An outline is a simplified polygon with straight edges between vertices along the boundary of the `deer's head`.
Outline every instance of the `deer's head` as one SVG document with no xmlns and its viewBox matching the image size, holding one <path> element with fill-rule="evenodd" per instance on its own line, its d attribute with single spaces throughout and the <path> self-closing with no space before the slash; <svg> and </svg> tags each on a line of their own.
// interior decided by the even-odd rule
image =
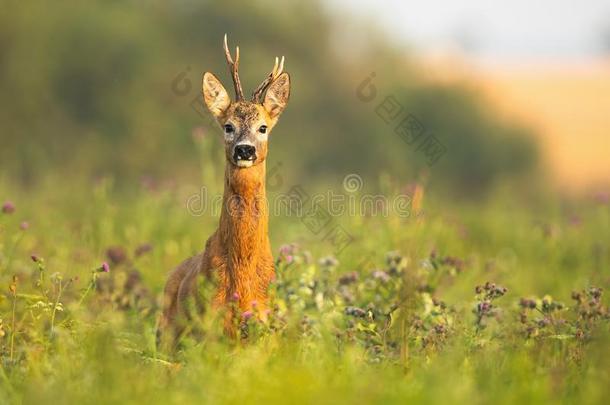
<svg viewBox="0 0 610 405">
<path fill-rule="evenodd" d="M 239 47 L 236 48 L 235 61 L 231 56 L 227 44 L 227 38 L 225 34 L 224 41 L 224 50 L 235 88 L 235 101 L 231 100 L 226 90 L 216 76 L 209 72 L 204 73 L 203 80 L 203 94 L 206 105 L 221 127 L 224 133 L 226 157 L 229 162 L 239 168 L 246 168 L 261 163 L 266 159 L 267 151 L 268 136 L 277 122 L 289 99 L 290 87 L 290 79 L 288 73 L 283 72 L 284 57 L 279 64 L 277 57 L 273 69 L 262 83 L 256 88 L 250 101 L 245 101 L 238 73 L 239 55 Z"/>
</svg>

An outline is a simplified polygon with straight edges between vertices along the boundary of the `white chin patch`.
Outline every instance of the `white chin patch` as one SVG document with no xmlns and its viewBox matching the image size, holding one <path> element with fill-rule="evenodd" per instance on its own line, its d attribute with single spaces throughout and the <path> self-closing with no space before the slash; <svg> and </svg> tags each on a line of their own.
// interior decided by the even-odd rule
<svg viewBox="0 0 610 405">
<path fill-rule="evenodd" d="M 237 164 L 238 167 L 244 168 L 251 167 L 253 164 L 253 162 L 248 160 L 237 160 L 236 164 Z"/>
</svg>

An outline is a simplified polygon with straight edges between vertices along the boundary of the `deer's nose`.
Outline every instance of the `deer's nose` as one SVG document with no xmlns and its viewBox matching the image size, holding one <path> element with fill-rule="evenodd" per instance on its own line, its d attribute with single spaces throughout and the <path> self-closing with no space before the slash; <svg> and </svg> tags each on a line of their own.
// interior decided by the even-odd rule
<svg viewBox="0 0 610 405">
<path fill-rule="evenodd" d="M 256 150 L 254 146 L 246 144 L 242 144 L 240 145 L 236 145 L 234 151 L 234 158 L 236 161 L 241 160 L 253 161 L 256 157 Z"/>
</svg>

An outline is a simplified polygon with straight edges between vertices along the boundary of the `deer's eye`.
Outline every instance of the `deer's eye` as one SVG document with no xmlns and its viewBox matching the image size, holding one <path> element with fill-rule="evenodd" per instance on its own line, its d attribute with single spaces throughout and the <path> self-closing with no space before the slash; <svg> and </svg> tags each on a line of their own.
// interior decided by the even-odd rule
<svg viewBox="0 0 610 405">
<path fill-rule="evenodd" d="M 265 134 L 267 131 L 267 126 L 265 125 L 263 125 L 259 128 L 259 132 L 263 134 Z"/>
<path fill-rule="evenodd" d="M 226 124 L 225 126 L 224 124 L 224 129 L 226 133 L 233 133 L 234 131 L 234 127 L 230 124 Z"/>
</svg>

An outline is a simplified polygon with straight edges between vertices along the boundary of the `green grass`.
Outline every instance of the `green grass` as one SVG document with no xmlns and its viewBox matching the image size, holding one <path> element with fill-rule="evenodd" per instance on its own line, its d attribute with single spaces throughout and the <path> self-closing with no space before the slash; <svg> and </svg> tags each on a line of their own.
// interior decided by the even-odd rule
<svg viewBox="0 0 610 405">
<path fill-rule="evenodd" d="M 211 312 L 197 323 L 206 332 L 200 339 L 186 338 L 179 353 L 171 357 L 155 350 L 155 325 L 163 283 L 171 267 L 200 250 L 218 218 L 190 215 L 183 204 L 197 188 L 188 186 L 150 191 L 117 192 L 109 181 L 60 187 L 57 178 L 30 191 L 0 182 L 0 198 L 13 200 L 17 211 L 0 215 L 0 298 L 1 338 L 0 403 L 404 403 L 408 401 L 430 403 L 603 403 L 610 390 L 610 347 L 607 308 L 588 295 L 592 286 L 607 289 L 610 283 L 610 207 L 591 201 L 567 201 L 551 196 L 534 207 L 502 194 L 477 206 L 458 205 L 426 196 L 422 218 L 340 217 L 335 219 L 354 239 L 342 252 L 311 232 L 298 217 L 271 217 L 271 238 L 278 261 L 278 279 L 271 289 L 276 308 L 267 326 L 249 322 L 248 337 L 237 343 L 222 336 L 220 314 Z M 476 295 L 475 288 L 489 281 L 509 290 L 487 300 L 485 290 Z M 528 310 L 522 323 L 520 301 L 523 297 L 533 299 L 537 308 Z M 476 305 L 489 302 L 492 310 L 477 323 Z M 116 265 L 107 258 L 108 247 L 127 258 Z M 295 242 L 298 246 L 284 249 L 292 263 L 278 254 L 281 245 Z M 581 305 L 571 298 L 572 291 L 584 291 Z M 134 251 L 147 243 L 153 248 L 136 257 Z M 103 261 L 110 261 L 110 273 L 97 272 Z M 337 255 L 338 264 L 320 259 Z M 574 213 L 581 219 L 578 225 L 569 220 Z M 21 222 L 28 220 L 29 229 L 20 229 Z M 361 317 L 345 313 L 352 312 L 362 309 Z M 32 262 L 32 253 L 45 261 Z M 345 274 L 357 272 L 352 282 Z"/>
</svg>

